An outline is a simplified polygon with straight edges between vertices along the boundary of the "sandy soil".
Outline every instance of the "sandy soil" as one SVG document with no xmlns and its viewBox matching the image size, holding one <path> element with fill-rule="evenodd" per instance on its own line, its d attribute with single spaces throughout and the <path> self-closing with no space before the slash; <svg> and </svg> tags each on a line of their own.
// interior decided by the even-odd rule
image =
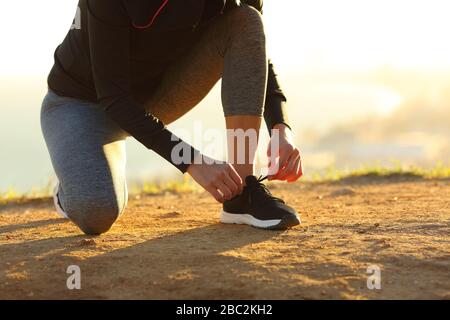
<svg viewBox="0 0 450 320">
<path fill-rule="evenodd" d="M 284 198 L 302 213 L 303 225 L 287 231 L 264 231 L 245 226 L 221 225 L 218 221 L 219 206 L 205 194 L 190 194 L 135 197 L 130 200 L 128 209 L 108 234 L 95 238 L 83 236 L 73 224 L 57 217 L 49 199 L 18 204 L 10 204 L 0 207 L 0 299 L 20 298 L 31 299 L 53 298 L 58 299 L 270 299 L 394 299 L 413 298 L 450 299 L 450 180 L 359 179 L 335 183 L 279 185 L 273 186 L 273 193 Z M 78 265 L 81 269 L 81 290 L 68 290 L 66 286 L 67 275 L 66 270 L 69 265 Z M 381 268 L 381 290 L 368 290 L 366 270 L 372 264 Z"/>
</svg>

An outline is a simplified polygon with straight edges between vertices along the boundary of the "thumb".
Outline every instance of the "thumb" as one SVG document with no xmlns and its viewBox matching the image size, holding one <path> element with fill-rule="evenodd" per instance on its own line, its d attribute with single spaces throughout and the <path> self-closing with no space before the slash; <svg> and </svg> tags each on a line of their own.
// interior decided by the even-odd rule
<svg viewBox="0 0 450 320">
<path fill-rule="evenodd" d="M 272 177 L 276 175 L 278 173 L 279 169 L 279 161 L 277 161 L 277 158 L 273 158 L 275 159 L 269 159 L 268 172 L 269 180 L 272 180 Z"/>
</svg>

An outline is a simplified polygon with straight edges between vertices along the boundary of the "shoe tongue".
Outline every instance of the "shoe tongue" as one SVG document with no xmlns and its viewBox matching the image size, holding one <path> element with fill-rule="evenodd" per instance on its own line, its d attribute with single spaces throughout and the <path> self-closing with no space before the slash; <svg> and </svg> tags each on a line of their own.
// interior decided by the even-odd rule
<svg viewBox="0 0 450 320">
<path fill-rule="evenodd" d="M 255 176 L 251 175 L 249 176 L 247 176 L 245 180 L 247 185 L 253 185 L 257 184 L 258 180 Z"/>
</svg>

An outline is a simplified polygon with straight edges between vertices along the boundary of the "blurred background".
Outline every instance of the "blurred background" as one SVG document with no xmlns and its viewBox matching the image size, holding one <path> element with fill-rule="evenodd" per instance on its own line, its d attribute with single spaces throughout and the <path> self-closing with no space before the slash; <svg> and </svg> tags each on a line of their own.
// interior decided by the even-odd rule
<svg viewBox="0 0 450 320">
<path fill-rule="evenodd" d="M 361 165 L 388 165 L 394 163 L 427 167 L 442 163 L 448 166 L 450 153 L 450 41 L 448 41 L 450 2 L 442 0 L 344 0 L 340 1 L 324 0 L 265 0 L 265 17 L 269 53 L 274 63 L 288 99 L 290 121 L 301 149 L 306 173 L 319 172 L 330 166 L 343 169 L 356 168 Z M 46 77 L 53 62 L 53 52 L 71 26 L 78 0 L 16 0 L 1 2 L 0 19 L 0 38 L 2 42 L 0 53 L 0 192 L 12 187 L 21 192 L 46 185 L 54 174 L 40 129 L 39 120 L 40 105 L 46 90 Z M 150 151 L 129 138 L 128 143 L 128 172 L 130 181 L 173 178 L 178 172 Z M 203 128 L 224 128 L 220 99 L 220 86 L 216 86 L 207 98 L 193 111 L 171 126 L 172 129 L 184 129 L 182 136 L 195 144 L 190 135 L 199 119 Z M 266 148 L 267 135 L 264 131 L 262 149 Z"/>
</svg>

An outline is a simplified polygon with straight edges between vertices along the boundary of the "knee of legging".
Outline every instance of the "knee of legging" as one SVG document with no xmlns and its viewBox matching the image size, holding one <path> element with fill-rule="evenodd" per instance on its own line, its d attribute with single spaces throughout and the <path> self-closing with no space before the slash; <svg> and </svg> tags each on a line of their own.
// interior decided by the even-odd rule
<svg viewBox="0 0 450 320">
<path fill-rule="evenodd" d="M 85 234 L 92 235 L 98 235 L 107 232 L 124 210 L 126 205 L 126 199 L 120 200 L 117 197 L 103 198 L 92 196 L 81 199 L 65 199 L 64 204 L 64 210 L 70 218 Z"/>
</svg>

